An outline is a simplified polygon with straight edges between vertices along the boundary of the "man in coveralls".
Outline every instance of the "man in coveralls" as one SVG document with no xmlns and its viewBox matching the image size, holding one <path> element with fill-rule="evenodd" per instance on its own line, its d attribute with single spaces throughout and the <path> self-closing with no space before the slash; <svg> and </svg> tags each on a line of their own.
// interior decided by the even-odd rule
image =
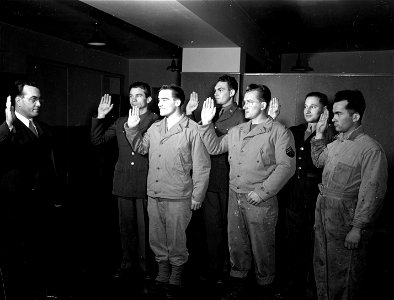
<svg viewBox="0 0 394 300">
<path fill-rule="evenodd" d="M 161 121 L 154 123 L 143 136 L 138 129 L 140 120 L 137 106 L 130 110 L 128 121 L 124 126 L 127 138 L 134 150 L 142 154 L 149 153 L 149 166 L 147 187 L 149 223 L 149 240 L 151 248 L 155 254 L 158 265 L 158 273 L 151 291 L 161 293 L 167 289 L 167 299 L 181 298 L 182 271 L 188 259 L 188 251 L 186 243 L 186 230 L 192 215 L 192 210 L 196 210 L 201 207 L 208 184 L 210 168 L 210 160 L 208 152 L 205 148 L 198 131 L 198 125 L 187 117 L 181 112 L 181 107 L 185 100 L 184 90 L 175 85 L 163 85 L 159 92 L 159 103 L 160 115 L 164 117 Z"/>
<path fill-rule="evenodd" d="M 289 128 L 293 134 L 295 142 L 296 154 L 296 172 L 280 192 L 278 195 L 279 202 L 283 204 L 284 210 L 284 218 L 286 242 L 286 276 L 283 289 L 277 295 L 278 298 L 284 298 L 288 296 L 302 297 L 308 285 L 312 285 L 312 291 L 315 293 L 313 271 L 313 252 L 314 230 L 313 231 L 315 204 L 319 191 L 318 184 L 321 183 L 321 177 L 322 169 L 316 168 L 312 162 L 310 141 L 315 135 L 316 126 L 320 116 L 328 104 L 328 99 L 325 94 L 318 92 L 311 92 L 306 95 L 304 105 L 304 118 L 306 122 Z M 334 128 L 328 126 L 326 135 L 327 143 L 332 141 L 334 134 Z"/>
<path fill-rule="evenodd" d="M 276 195 L 294 173 L 295 169 L 294 137 L 284 126 L 267 115 L 268 106 L 271 99 L 271 92 L 266 86 L 253 84 L 248 86 L 244 98 L 245 117 L 251 121 L 236 126 L 230 129 L 228 134 L 218 137 L 211 122 L 215 114 L 216 109 L 212 99 L 208 98 L 204 103 L 201 115 L 202 125 L 199 129 L 208 152 L 212 155 L 228 152 L 228 159 L 230 166 L 230 172 L 228 222 L 228 234 L 231 268 L 230 274 L 233 288 L 228 299 L 242 299 L 246 286 L 246 278 L 254 263 L 255 277 L 258 285 L 265 294 L 275 278 L 275 229 L 278 213 L 278 204 Z"/>
<path fill-rule="evenodd" d="M 336 93 L 333 108 L 333 120 L 335 128 L 340 133 L 335 141 L 327 145 L 324 135 L 327 124 L 328 114 L 327 110 L 322 114 L 316 128 L 316 136 L 312 140 L 312 158 L 316 167 L 324 167 L 322 175 L 322 182 L 319 186 L 320 190 L 316 205 L 315 222 L 314 267 L 318 298 L 323 300 L 330 299 L 361 299 L 365 294 L 366 256 L 367 246 L 372 234 L 372 225 L 380 210 L 386 190 L 387 176 L 387 160 L 381 145 L 365 133 L 361 123 L 362 118 L 366 107 L 364 98 L 361 92 L 357 90 L 343 90 Z"/>
</svg>

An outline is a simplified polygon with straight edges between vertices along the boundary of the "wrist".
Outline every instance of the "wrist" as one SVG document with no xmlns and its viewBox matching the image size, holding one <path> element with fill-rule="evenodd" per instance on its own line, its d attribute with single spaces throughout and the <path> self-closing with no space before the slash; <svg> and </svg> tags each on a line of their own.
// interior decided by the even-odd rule
<svg viewBox="0 0 394 300">
<path fill-rule="evenodd" d="M 360 233 L 361 232 L 361 228 L 355 227 L 353 225 L 352 230 L 352 231 Z"/>
<path fill-rule="evenodd" d="M 323 139 L 324 139 L 324 134 L 320 133 L 316 133 L 315 138 L 316 140 Z"/>
<path fill-rule="evenodd" d="M 97 119 L 101 119 L 105 118 L 105 114 L 98 114 L 97 117 Z"/>
</svg>

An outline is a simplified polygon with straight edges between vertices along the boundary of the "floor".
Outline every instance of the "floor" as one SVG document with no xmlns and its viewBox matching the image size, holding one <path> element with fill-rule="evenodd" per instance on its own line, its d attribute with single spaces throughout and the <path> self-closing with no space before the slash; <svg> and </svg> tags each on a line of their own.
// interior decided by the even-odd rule
<svg viewBox="0 0 394 300">
<path fill-rule="evenodd" d="M 65 207 L 57 213 L 55 225 L 56 229 L 52 241 L 58 250 L 54 263 L 59 273 L 56 290 L 63 300 L 148 300 L 158 299 L 144 295 L 144 283 L 133 279 L 114 280 L 112 275 L 119 263 L 120 249 L 116 215 L 117 208 L 115 201 L 107 202 L 100 202 L 95 198 L 87 198 L 85 207 L 77 203 L 73 206 Z M 188 238 L 189 258 L 184 275 L 184 293 L 182 299 L 199 300 L 225 300 L 231 286 L 223 284 L 214 289 L 201 278 L 203 262 L 203 236 L 199 229 L 201 222 L 199 214 L 195 212 L 188 230 Z M 377 233 L 372 249 L 368 274 L 370 278 L 368 298 L 383 299 L 391 292 L 391 288 L 394 277 L 394 262 L 393 231 L 388 228 Z M 251 283 L 243 300 L 266 300 Z M 11 300 L 7 295 L 7 286 L 0 287 L 0 299 Z M 305 297 L 299 300 L 311 300 Z M 286 300 L 297 300 L 291 297 Z"/>
</svg>

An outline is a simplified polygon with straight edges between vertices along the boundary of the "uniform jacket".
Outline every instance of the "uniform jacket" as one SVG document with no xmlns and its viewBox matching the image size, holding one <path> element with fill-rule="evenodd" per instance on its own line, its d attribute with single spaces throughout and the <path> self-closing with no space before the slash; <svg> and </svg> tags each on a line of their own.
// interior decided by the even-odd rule
<svg viewBox="0 0 394 300">
<path fill-rule="evenodd" d="M 209 180 L 208 191 L 217 192 L 224 192 L 228 190 L 229 184 L 229 165 L 228 160 L 227 153 L 223 153 L 225 154 L 213 155 L 211 157 L 211 168 Z M 214 120 L 214 126 L 217 136 L 221 136 L 228 133 L 231 128 L 237 125 L 241 124 L 245 122 L 244 111 L 234 102 L 232 102 L 231 107 L 225 110 L 221 116 Z"/>
<path fill-rule="evenodd" d="M 318 167 L 324 167 L 322 175 L 322 185 L 323 193 L 341 195 L 346 195 L 348 199 L 342 206 L 337 208 L 345 207 L 346 211 L 350 214 L 351 224 L 345 224 L 361 228 L 368 227 L 374 220 L 382 205 L 387 186 L 387 160 L 383 149 L 379 143 L 364 133 L 363 127 L 360 126 L 348 135 L 339 134 L 335 141 L 327 145 L 324 139 L 318 140 L 312 138 L 312 156 L 314 164 Z"/>
<path fill-rule="evenodd" d="M 6 122 L 0 125 L 0 153 L 1 157 L 0 174 L 0 191 L 2 195 L 6 194 L 25 195 L 32 191 L 38 190 L 48 193 L 55 191 L 56 181 L 56 174 L 51 133 L 48 126 L 43 123 L 38 121 L 34 121 L 39 135 L 38 137 L 16 117 L 14 122 L 12 131 L 10 131 Z"/>
<path fill-rule="evenodd" d="M 139 129 L 129 128 L 125 125 L 126 135 L 129 142 L 136 151 L 142 154 L 149 153 L 149 167 L 147 189 L 147 194 L 152 197 L 185 200 L 191 199 L 199 202 L 203 201 L 208 184 L 210 168 L 210 158 L 198 133 L 197 124 L 184 115 L 179 122 L 173 126 L 166 133 L 166 118 L 153 124 L 142 137 Z"/>
<path fill-rule="evenodd" d="M 146 198 L 146 180 L 148 172 L 148 159 L 146 155 L 142 155 L 134 151 L 127 139 L 125 134 L 124 125 L 127 121 L 127 117 L 121 117 L 114 122 L 106 131 L 105 128 L 105 119 L 92 118 L 91 137 L 91 141 L 93 145 L 98 145 L 112 141 L 116 138 L 118 149 L 118 158 L 115 166 L 113 180 L 113 188 L 112 193 L 117 196 L 126 197 Z M 155 113 L 148 111 L 146 113 L 140 116 L 140 129 L 142 133 L 145 133 L 148 128 L 159 118 Z"/>
<path fill-rule="evenodd" d="M 218 154 L 228 152 L 228 158 L 230 166 L 230 188 L 238 193 L 247 193 L 254 191 L 265 201 L 275 196 L 293 174 L 295 170 L 295 162 L 294 139 L 292 133 L 281 124 L 268 117 L 266 121 L 258 125 L 251 131 L 251 121 L 239 125 L 229 130 L 228 134 L 218 137 L 216 135 L 212 124 L 200 126 L 200 133 L 209 153 L 212 154 Z"/>
<path fill-rule="evenodd" d="M 308 127 L 308 123 L 303 123 L 296 126 L 293 126 L 289 128 L 294 137 L 296 153 L 296 171 L 293 177 L 288 182 L 281 191 L 279 195 L 281 199 L 286 205 L 286 206 L 294 211 L 298 211 L 308 209 L 314 210 L 314 206 L 319 192 L 318 185 L 321 181 L 322 168 L 317 168 L 313 163 L 311 155 L 311 140 L 315 135 L 315 131 L 304 141 L 304 135 Z M 332 141 L 334 132 L 330 126 L 327 135 L 327 141 Z"/>
</svg>

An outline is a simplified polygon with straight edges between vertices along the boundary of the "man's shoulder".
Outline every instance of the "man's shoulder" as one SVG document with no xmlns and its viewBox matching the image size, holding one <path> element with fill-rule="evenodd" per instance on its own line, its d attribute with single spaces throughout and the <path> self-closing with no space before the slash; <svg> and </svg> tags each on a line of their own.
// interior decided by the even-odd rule
<svg viewBox="0 0 394 300">
<path fill-rule="evenodd" d="M 356 148 L 357 147 L 361 147 L 365 149 L 367 151 L 371 150 L 374 151 L 380 151 L 384 152 L 382 145 L 375 139 L 373 138 L 369 135 L 365 133 L 361 135 L 355 140 L 357 144 Z"/>
<path fill-rule="evenodd" d="M 305 131 L 307 127 L 307 124 L 305 123 L 301 123 L 301 124 L 290 126 L 289 129 L 290 131 L 295 132 Z"/>
<path fill-rule="evenodd" d="M 278 121 L 274 120 L 273 119 L 272 125 L 272 129 L 280 132 L 289 131 L 291 130 L 282 123 Z"/>
</svg>

